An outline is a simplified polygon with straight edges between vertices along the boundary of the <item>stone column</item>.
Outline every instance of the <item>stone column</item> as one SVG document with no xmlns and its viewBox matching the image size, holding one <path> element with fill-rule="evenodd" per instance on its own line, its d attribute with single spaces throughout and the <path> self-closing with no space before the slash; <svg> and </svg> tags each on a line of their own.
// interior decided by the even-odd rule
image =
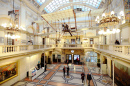
<svg viewBox="0 0 130 86">
<path fill-rule="evenodd" d="M 113 61 L 113 86 L 114 86 L 114 59 Z"/>
<path fill-rule="evenodd" d="M 102 75 L 101 63 L 102 65 L 102 55 L 100 53 L 100 69 Z"/>
</svg>

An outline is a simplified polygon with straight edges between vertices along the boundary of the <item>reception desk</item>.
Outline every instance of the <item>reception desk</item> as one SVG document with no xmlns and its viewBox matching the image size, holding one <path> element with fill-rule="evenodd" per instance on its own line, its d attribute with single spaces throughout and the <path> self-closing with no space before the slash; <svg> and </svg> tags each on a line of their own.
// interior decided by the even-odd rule
<svg viewBox="0 0 130 86">
<path fill-rule="evenodd" d="M 35 68 L 30 69 L 29 73 L 29 77 L 32 81 L 33 80 L 38 77 L 38 76 L 44 72 L 44 67 L 40 68 L 42 69 L 36 70 L 35 69 Z"/>
</svg>

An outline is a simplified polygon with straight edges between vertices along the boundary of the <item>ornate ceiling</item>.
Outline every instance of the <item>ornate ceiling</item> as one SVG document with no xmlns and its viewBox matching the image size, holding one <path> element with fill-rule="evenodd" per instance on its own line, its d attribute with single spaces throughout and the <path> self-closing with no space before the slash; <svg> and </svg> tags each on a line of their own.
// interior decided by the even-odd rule
<svg viewBox="0 0 130 86">
<path fill-rule="evenodd" d="M 64 10 L 69 9 L 75 9 L 79 8 L 81 12 L 82 11 L 83 12 L 95 9 L 98 9 L 102 1 L 103 0 L 35 0 L 36 3 L 37 2 L 39 4 L 39 8 L 41 11 L 44 10 L 48 13 L 52 13 L 52 12 Z M 31 0 L 33 1 L 35 1 L 33 0 Z"/>
</svg>

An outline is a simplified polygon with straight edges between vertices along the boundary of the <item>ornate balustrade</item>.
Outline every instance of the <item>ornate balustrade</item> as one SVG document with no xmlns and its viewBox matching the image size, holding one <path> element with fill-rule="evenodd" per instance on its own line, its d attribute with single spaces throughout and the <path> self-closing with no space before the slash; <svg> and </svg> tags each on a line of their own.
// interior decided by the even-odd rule
<svg viewBox="0 0 130 86">
<path fill-rule="evenodd" d="M 28 50 L 28 45 L 19 45 L 19 51 L 24 51 Z"/>
<path fill-rule="evenodd" d="M 126 55 L 130 55 L 130 45 L 94 45 L 94 48 L 98 49 L 107 50 L 113 52 L 121 53 L 122 54 Z"/>
<path fill-rule="evenodd" d="M 19 50 L 18 47 L 19 46 L 13 45 L 5 45 L 7 46 L 2 45 L 1 48 L 1 53 L 2 53 L 15 52 L 17 52 Z"/>
<path fill-rule="evenodd" d="M 128 46 L 125 46 L 125 54 L 130 55 L 130 45 L 126 45 Z"/>
<path fill-rule="evenodd" d="M 121 53 L 125 55 L 130 55 L 130 45 L 102 45 L 92 44 L 94 45 L 88 44 L 59 44 L 55 45 L 1 45 L 0 48 L 0 53 L 4 53 L 2 54 L 7 53 L 19 52 L 28 51 L 40 49 L 43 50 L 41 49 L 45 49 L 48 48 L 46 49 L 53 48 L 90 48 L 106 50 L 108 51 Z"/>
</svg>

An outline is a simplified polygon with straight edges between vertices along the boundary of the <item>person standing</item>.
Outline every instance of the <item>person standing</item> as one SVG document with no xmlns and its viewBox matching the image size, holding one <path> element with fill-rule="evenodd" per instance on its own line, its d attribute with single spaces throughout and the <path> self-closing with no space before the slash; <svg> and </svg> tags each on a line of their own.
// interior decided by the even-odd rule
<svg viewBox="0 0 130 86">
<path fill-rule="evenodd" d="M 63 69 L 64 76 L 65 78 L 65 65 Z"/>
<path fill-rule="evenodd" d="M 45 71 L 43 72 L 46 72 L 47 64 L 45 62 Z"/>
<path fill-rule="evenodd" d="M 77 56 L 77 60 L 76 58 L 77 61 L 77 64 L 79 64 L 79 58 Z"/>
<path fill-rule="evenodd" d="M 85 74 L 82 72 L 81 76 L 82 82 L 83 84 L 84 80 Z"/>
<path fill-rule="evenodd" d="M 90 81 L 92 78 L 91 79 L 91 74 L 89 74 L 91 73 L 87 74 L 87 80 L 89 80 L 88 86 L 90 86 Z"/>
<path fill-rule="evenodd" d="M 69 62 L 67 59 L 67 67 L 69 63 Z"/>
<path fill-rule="evenodd" d="M 67 76 L 69 76 L 69 66 L 67 66 Z"/>
<path fill-rule="evenodd" d="M 120 45 L 119 41 L 117 39 L 115 42 L 116 45 Z"/>
</svg>

